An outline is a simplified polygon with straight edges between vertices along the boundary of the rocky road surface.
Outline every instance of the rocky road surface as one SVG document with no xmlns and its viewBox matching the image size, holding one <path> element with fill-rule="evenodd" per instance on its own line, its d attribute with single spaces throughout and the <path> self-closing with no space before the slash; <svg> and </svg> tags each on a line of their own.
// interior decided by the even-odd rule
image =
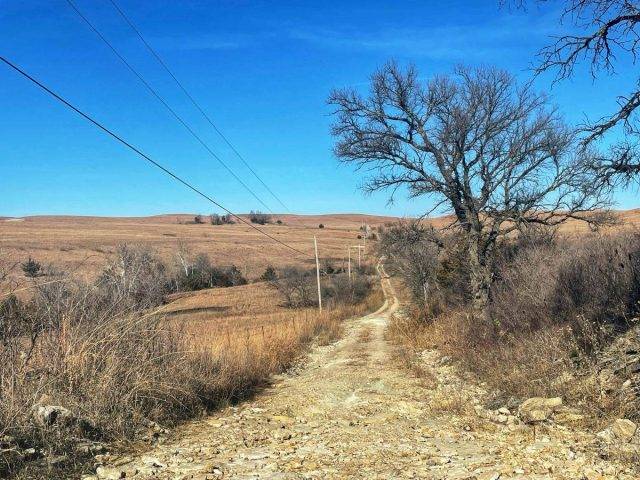
<svg viewBox="0 0 640 480">
<path fill-rule="evenodd" d="M 385 328 L 398 303 L 388 279 L 382 279 L 387 301 L 379 311 L 364 317 L 348 321 L 344 337 L 334 344 L 315 348 L 298 368 L 275 379 L 273 386 L 254 400 L 222 411 L 201 421 L 193 422 L 175 431 L 170 439 L 138 457 L 102 456 L 95 476 L 84 478 L 183 479 L 393 479 L 400 478 L 493 480 L 511 478 L 534 479 L 638 479 L 627 467 L 605 460 L 594 435 L 556 424 L 533 428 L 520 422 L 506 410 L 496 416 L 483 415 L 477 397 L 481 391 L 463 380 L 434 352 L 425 352 L 419 359 L 434 375 L 429 385 L 399 365 L 394 356 L 394 347 L 385 338 Z M 469 403 L 479 414 L 471 415 L 463 408 L 456 414 L 435 407 L 443 403 Z"/>
</svg>

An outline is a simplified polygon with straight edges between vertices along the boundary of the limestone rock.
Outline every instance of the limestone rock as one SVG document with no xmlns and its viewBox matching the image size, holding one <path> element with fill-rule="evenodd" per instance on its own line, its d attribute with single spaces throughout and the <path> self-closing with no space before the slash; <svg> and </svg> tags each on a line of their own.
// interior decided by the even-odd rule
<svg viewBox="0 0 640 480">
<path fill-rule="evenodd" d="M 559 397 L 548 398 L 536 397 L 528 399 L 521 404 L 519 408 L 519 415 L 521 419 L 527 423 L 534 423 L 543 421 L 549 419 L 558 408 L 562 406 L 562 399 Z"/>
<path fill-rule="evenodd" d="M 635 434 L 637 430 L 637 425 L 633 422 L 627 419 L 619 419 L 614 422 L 611 428 L 615 436 L 622 441 L 628 442 L 632 439 Z"/>
<path fill-rule="evenodd" d="M 71 411 L 61 406 L 51 405 L 38 405 L 34 408 L 33 417 L 36 423 L 41 426 L 50 426 L 56 424 L 67 425 L 73 422 L 75 419 Z"/>
</svg>

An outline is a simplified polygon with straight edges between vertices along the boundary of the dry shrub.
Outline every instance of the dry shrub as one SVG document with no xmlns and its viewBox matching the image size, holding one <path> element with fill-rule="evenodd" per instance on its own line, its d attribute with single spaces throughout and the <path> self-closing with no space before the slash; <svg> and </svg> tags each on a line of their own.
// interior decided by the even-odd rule
<svg viewBox="0 0 640 480">
<path fill-rule="evenodd" d="M 493 388 L 495 406 L 502 406 L 511 399 L 521 399 L 534 396 L 560 396 L 572 403 L 580 404 L 597 421 L 615 415 L 637 418 L 639 409 L 638 399 L 617 393 L 624 378 L 602 378 L 600 361 L 607 346 L 628 328 L 630 319 L 638 315 L 640 290 L 640 234 L 632 232 L 555 240 L 538 231 L 535 237 L 527 236 L 503 245 L 497 260 L 489 314 L 485 321 L 473 317 L 465 304 L 453 302 L 436 315 L 425 317 L 421 309 L 407 320 L 394 322 L 391 327 L 391 335 L 414 352 L 437 346 L 444 355 L 450 356 Z M 439 262 L 440 271 L 461 271 L 446 255 L 447 262 Z"/>
<path fill-rule="evenodd" d="M 303 308 L 317 305 L 317 282 L 315 269 L 311 270 L 294 267 L 288 267 L 280 270 L 269 283 L 279 293 L 284 306 L 291 308 Z M 333 307 L 341 305 L 352 305 L 361 303 L 371 294 L 373 283 L 372 278 L 359 271 L 354 271 L 350 279 L 347 273 L 323 274 L 321 278 L 321 286 L 323 301 L 326 305 Z M 333 267 L 327 270 L 334 271 Z M 361 271 L 365 271 L 364 266 Z"/>
<path fill-rule="evenodd" d="M 636 233 L 622 233 L 615 235 L 595 235 L 590 238 L 535 246 L 523 249 L 510 263 L 503 265 L 499 274 L 500 278 L 493 287 L 490 315 L 498 332 L 514 334 L 535 332 L 547 327 L 568 325 L 584 351 L 596 350 L 614 334 L 624 329 L 629 318 L 638 312 L 640 293 L 640 235 Z"/>
</svg>

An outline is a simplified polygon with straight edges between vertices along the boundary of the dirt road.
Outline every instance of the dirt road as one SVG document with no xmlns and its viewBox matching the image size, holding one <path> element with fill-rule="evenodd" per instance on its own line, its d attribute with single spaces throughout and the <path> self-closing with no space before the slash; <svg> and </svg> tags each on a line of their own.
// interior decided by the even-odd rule
<svg viewBox="0 0 640 480">
<path fill-rule="evenodd" d="M 383 279 L 387 302 L 378 312 L 348 322 L 345 337 L 333 345 L 315 348 L 300 368 L 276 379 L 273 386 L 253 401 L 223 411 L 202 421 L 189 424 L 175 432 L 175 438 L 136 458 L 108 459 L 112 463 L 98 469 L 98 478 L 171 479 L 217 479 L 379 478 L 472 479 L 487 480 L 500 478 L 555 479 L 635 478 L 623 468 L 600 459 L 592 448 L 594 437 L 559 425 L 536 431 L 524 425 L 501 425 L 477 416 L 473 420 L 461 412 L 457 415 L 437 410 L 436 405 L 460 395 L 459 402 L 477 403 L 478 388 L 466 385 L 434 352 L 425 352 L 421 360 L 433 371 L 435 386 L 427 388 L 422 380 L 413 377 L 393 360 L 393 347 L 385 338 L 385 328 L 398 303 L 388 280 Z"/>
</svg>

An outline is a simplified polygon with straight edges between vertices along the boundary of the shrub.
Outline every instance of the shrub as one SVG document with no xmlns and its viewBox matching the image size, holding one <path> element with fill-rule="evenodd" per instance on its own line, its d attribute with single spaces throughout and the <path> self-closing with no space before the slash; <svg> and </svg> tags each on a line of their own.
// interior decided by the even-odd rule
<svg viewBox="0 0 640 480">
<path fill-rule="evenodd" d="M 259 280 L 263 281 L 272 282 L 276 280 L 277 280 L 278 276 L 276 271 L 274 267 L 270 265 L 266 267 L 265 271 L 263 273 L 259 278 Z"/>
<path fill-rule="evenodd" d="M 212 265 L 209 257 L 205 254 L 200 254 L 195 257 L 192 263 L 186 263 L 186 266 L 177 270 L 174 282 L 176 291 L 195 291 L 209 288 L 220 287 L 229 287 L 247 284 L 247 281 L 238 268 L 234 265 L 223 267 L 216 267 Z"/>
<path fill-rule="evenodd" d="M 320 229 L 324 229 L 324 227 L 325 229 L 324 224 L 320 223 L 322 224 L 319 224 L 318 228 Z"/>
<path fill-rule="evenodd" d="M 271 282 L 272 286 L 279 292 L 283 300 L 283 305 L 290 308 L 301 308 L 316 305 L 316 287 L 314 270 L 307 270 L 297 267 L 288 267 L 281 270 L 277 276 L 277 279 Z"/>
<path fill-rule="evenodd" d="M 321 283 L 323 298 L 335 305 L 354 305 L 363 301 L 370 293 L 372 289 L 372 283 L 368 276 L 360 275 L 352 275 L 351 281 L 347 273 L 344 273 L 324 277 Z"/>
<path fill-rule="evenodd" d="M 284 223 L 279 219 L 275 222 L 279 225 L 281 225 Z"/>
<path fill-rule="evenodd" d="M 497 253 L 488 316 L 483 320 L 472 317 L 468 300 L 450 302 L 448 296 L 466 296 L 467 275 L 463 249 L 456 247 L 455 238 L 447 240 L 438 258 L 436 282 L 443 297 L 440 311 L 431 314 L 431 322 L 421 322 L 418 317 L 394 324 L 391 330 L 396 339 L 421 350 L 435 343 L 443 354 L 453 357 L 500 393 L 494 405 L 501 406 L 510 396 L 519 399 L 534 396 L 561 396 L 578 403 L 596 418 L 616 413 L 618 408 L 634 416 L 639 409 L 632 399 L 621 402 L 618 389 L 609 396 L 602 388 L 597 371 L 627 361 L 623 354 L 619 361 L 608 352 L 600 365 L 600 352 L 606 351 L 619 334 L 626 331 L 640 312 L 640 233 L 601 234 L 582 237 L 578 240 L 567 238 L 555 238 L 554 232 L 532 231 L 522 236 L 502 243 Z"/>
<path fill-rule="evenodd" d="M 497 325 L 508 331 L 535 331 L 550 325 L 568 325 L 584 349 L 590 350 L 605 340 L 613 330 L 621 330 L 630 317 L 638 313 L 640 294 L 640 234 L 621 234 L 613 236 L 596 236 L 584 240 L 580 243 L 567 241 L 556 243 L 547 241 L 530 243 L 522 246 L 509 264 L 503 263 L 492 292 L 491 315 Z"/>
<path fill-rule="evenodd" d="M 121 244 L 117 247 L 115 258 L 109 262 L 97 280 L 99 302 L 102 307 L 116 301 L 125 308 L 139 310 L 154 307 L 162 304 L 164 296 L 170 291 L 170 284 L 166 267 L 154 251 L 145 246 Z"/>
<path fill-rule="evenodd" d="M 40 263 L 30 257 L 29 257 L 27 261 L 21 264 L 22 270 L 27 277 L 34 278 L 40 275 L 42 267 Z"/>
<path fill-rule="evenodd" d="M 205 224 L 204 219 L 202 215 L 196 215 L 194 218 L 194 223 L 197 224 Z"/>
<path fill-rule="evenodd" d="M 272 222 L 272 218 L 271 215 L 257 211 L 251 211 L 249 214 L 249 219 L 251 223 L 253 223 L 263 225 L 267 224 Z"/>
<path fill-rule="evenodd" d="M 391 272 L 399 274 L 412 295 L 412 300 L 423 310 L 429 301 L 434 301 L 439 298 L 437 280 L 438 268 L 441 263 L 439 257 L 443 242 L 441 237 L 433 228 L 428 228 L 417 222 L 399 222 L 385 230 L 377 247 L 380 254 L 392 260 L 389 266 Z"/>
</svg>

